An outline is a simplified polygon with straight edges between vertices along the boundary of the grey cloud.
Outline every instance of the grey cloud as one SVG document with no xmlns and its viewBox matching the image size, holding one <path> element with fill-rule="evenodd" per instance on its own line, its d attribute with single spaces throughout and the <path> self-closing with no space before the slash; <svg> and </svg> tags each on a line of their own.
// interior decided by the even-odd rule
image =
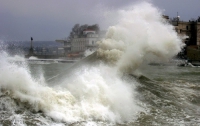
<svg viewBox="0 0 200 126">
<path fill-rule="evenodd" d="M 106 17 L 105 12 L 110 16 L 117 10 L 120 9 L 126 8 L 126 7 L 141 1 L 141 0 L 94 0 L 86 0 L 82 1 L 78 0 L 21 0 L 14 1 L 8 0 L 0 0 L 0 35 L 0 39 L 15 40 L 26 40 L 30 38 L 30 36 L 34 36 L 35 40 L 53 40 L 63 38 L 68 36 L 70 31 L 74 24 L 78 23 L 81 24 L 94 24 L 98 23 L 102 29 L 106 28 L 105 22 L 114 17 Z M 197 18 L 198 14 L 197 12 L 200 12 L 198 5 L 200 5 L 199 0 L 192 0 L 192 2 L 187 0 L 175 0 L 142 0 L 151 2 L 156 6 L 161 9 L 166 10 L 162 12 L 170 16 L 176 16 L 177 10 L 183 20 L 188 20 L 191 18 Z M 113 20 L 109 21 L 113 23 Z"/>
</svg>

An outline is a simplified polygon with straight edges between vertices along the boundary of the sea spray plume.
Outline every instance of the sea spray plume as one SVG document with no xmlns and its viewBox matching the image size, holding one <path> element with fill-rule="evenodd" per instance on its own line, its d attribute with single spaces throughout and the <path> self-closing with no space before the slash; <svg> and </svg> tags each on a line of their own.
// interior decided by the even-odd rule
<svg viewBox="0 0 200 126">
<path fill-rule="evenodd" d="M 64 110 L 62 109 L 59 113 L 59 110 L 56 111 L 59 107 L 58 108 L 55 106 L 60 106 L 61 109 L 62 106 L 66 106 L 70 104 L 73 98 L 68 91 L 60 91 L 62 90 L 57 91 L 51 88 L 46 86 L 40 81 L 38 81 L 31 76 L 30 71 L 25 67 L 27 66 L 20 66 L 12 62 L 8 61 L 9 55 L 8 55 L 4 52 L 5 53 L 1 53 L 0 58 L 1 62 L 0 63 L 0 70 L 1 68 L 0 75 L 0 94 L 7 95 L 11 98 L 15 99 L 21 103 L 21 104 L 26 103 L 31 106 L 29 111 L 42 111 L 42 112 L 56 120 L 62 120 L 67 122 L 68 120 L 72 121 L 72 119 L 63 114 L 62 115 L 62 111 L 66 111 L 66 109 Z"/>
<path fill-rule="evenodd" d="M 85 49 L 84 56 L 86 57 L 92 54 L 93 53 L 95 52 L 90 50 L 88 48 L 86 51 Z"/>
<path fill-rule="evenodd" d="M 113 122 L 117 122 L 119 123 L 128 121 L 128 122 L 135 118 L 138 112 L 142 110 L 137 104 L 137 102 L 135 98 L 134 99 L 135 94 L 134 89 L 134 85 L 132 85 L 123 80 L 118 75 L 117 76 L 115 71 L 112 67 L 106 66 L 102 63 L 101 65 L 93 67 L 86 67 L 76 73 L 71 81 L 70 82 L 68 77 L 68 81 L 70 84 L 65 85 L 67 88 L 72 94 L 72 95 L 76 97 L 78 101 L 81 101 L 81 105 L 82 109 L 86 111 L 89 114 L 86 116 L 90 116 L 90 114 L 95 114 L 94 119 L 99 119 L 105 121 Z"/>
<path fill-rule="evenodd" d="M 123 80 L 115 74 L 115 69 L 112 68 L 103 64 L 98 66 L 92 67 L 83 67 L 82 70 L 77 73 L 71 81 L 67 81 L 64 86 L 61 86 L 61 88 L 52 87 L 48 87 L 46 83 L 39 80 L 31 75 L 29 70 L 26 65 L 18 65 L 8 60 L 10 56 L 5 53 L 1 53 L 0 58 L 1 62 L 0 63 L 0 94 L 8 96 L 11 99 L 16 99 L 12 101 L 18 101 L 15 106 L 16 111 L 18 109 L 18 105 L 23 106 L 24 110 L 30 112 L 43 113 L 47 116 L 51 117 L 53 120 L 70 123 L 85 121 L 103 121 L 116 123 L 129 122 L 136 118 L 137 113 L 142 109 L 137 105 L 137 101 L 134 98 L 135 94 L 134 89 L 134 85 L 132 85 Z M 59 85 L 59 82 L 54 84 Z M 66 80 L 70 79 L 66 77 Z"/>
<path fill-rule="evenodd" d="M 120 72 L 125 73 L 131 73 L 135 70 L 144 62 L 149 62 L 166 61 L 173 57 L 181 51 L 181 49 L 184 45 L 181 39 L 174 30 L 173 26 L 168 23 L 162 16 L 161 12 L 157 8 L 153 7 L 150 3 L 143 2 L 135 6 L 130 10 L 123 10 L 119 11 L 119 13 L 121 18 L 118 24 L 114 26 L 109 27 L 107 33 L 106 38 L 99 43 L 100 48 L 97 52 L 97 56 L 104 57 L 108 62 L 111 57 L 111 62 L 115 61 L 116 66 Z"/>
</svg>

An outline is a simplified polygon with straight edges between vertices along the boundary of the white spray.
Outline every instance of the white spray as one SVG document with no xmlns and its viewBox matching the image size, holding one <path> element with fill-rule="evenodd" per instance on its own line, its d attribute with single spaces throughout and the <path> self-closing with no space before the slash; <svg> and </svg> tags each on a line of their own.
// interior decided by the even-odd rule
<svg viewBox="0 0 200 126">
<path fill-rule="evenodd" d="M 166 61 L 168 60 L 180 52 L 183 45 L 181 38 L 179 38 L 172 25 L 169 24 L 162 16 L 161 12 L 150 4 L 145 2 L 133 7 L 133 9 L 127 11 L 123 10 L 119 11 L 120 19 L 118 24 L 114 26 L 109 27 L 107 34 L 106 39 L 99 43 L 100 48 L 98 51 L 98 55 L 105 58 L 110 59 L 115 62 L 119 70 L 118 71 L 131 73 L 140 66 L 143 62 L 147 62 Z"/>
<path fill-rule="evenodd" d="M 74 76 L 70 82 L 67 77 L 63 83 L 62 88 L 52 88 L 47 86 L 45 82 L 35 79 L 31 76 L 30 72 L 26 65 L 21 66 L 7 60 L 9 56 L 5 53 L 1 53 L 0 60 L 1 58 L 0 67 L 0 88 L 1 94 L 8 94 L 11 98 L 19 100 L 23 103 L 28 103 L 32 107 L 31 110 L 44 112 L 48 116 L 52 117 L 54 120 L 67 122 L 70 123 L 81 121 L 100 120 L 102 121 L 117 122 L 131 121 L 140 109 L 133 98 L 134 94 L 133 90 L 134 86 L 129 84 L 118 77 L 113 69 L 104 65 L 103 66 L 88 68 L 83 68 Z"/>
</svg>

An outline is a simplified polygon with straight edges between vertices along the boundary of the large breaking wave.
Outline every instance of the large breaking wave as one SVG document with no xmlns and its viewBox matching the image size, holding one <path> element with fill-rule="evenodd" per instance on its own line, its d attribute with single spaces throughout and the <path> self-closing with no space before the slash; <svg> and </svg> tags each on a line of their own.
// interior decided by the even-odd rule
<svg viewBox="0 0 200 126">
<path fill-rule="evenodd" d="M 143 3 L 133 7 L 131 10 L 121 10 L 118 12 L 120 19 L 117 24 L 109 27 L 107 33 L 106 38 L 99 43 L 99 48 L 96 53 L 93 54 L 93 60 L 89 60 L 86 62 L 79 61 L 82 67 L 79 67 L 74 71 L 68 76 L 63 73 L 61 80 L 54 82 L 53 87 L 48 86 L 48 84 L 45 80 L 32 77 L 30 71 L 26 63 L 18 65 L 8 60 L 10 56 L 3 52 L 1 52 L 0 61 L 0 80 L 1 96 L 7 95 L 12 99 L 28 104 L 30 107 L 30 111 L 43 112 L 45 115 L 50 117 L 57 121 L 70 123 L 84 121 L 103 121 L 115 123 L 120 123 L 133 121 L 137 116 L 138 113 L 143 110 L 139 100 L 136 97 L 137 93 L 135 90 L 137 83 L 136 81 L 130 82 L 122 76 L 125 73 L 129 74 L 134 72 L 143 62 L 160 61 L 167 61 L 178 53 L 181 49 L 183 45 L 180 38 L 177 35 L 173 28 L 162 16 L 161 12 L 150 4 L 148 3 Z M 84 65 L 84 63 L 92 62 L 100 58 L 100 62 L 95 62 L 95 66 L 89 65 Z M 10 105 L 6 108 L 15 112 L 17 108 Z"/>
</svg>

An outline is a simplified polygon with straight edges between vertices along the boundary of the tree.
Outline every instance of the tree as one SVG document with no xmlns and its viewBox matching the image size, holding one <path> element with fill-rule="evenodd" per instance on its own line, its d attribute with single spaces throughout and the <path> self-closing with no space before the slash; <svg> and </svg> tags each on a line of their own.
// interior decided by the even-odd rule
<svg viewBox="0 0 200 126">
<path fill-rule="evenodd" d="M 197 20 L 197 22 L 200 22 L 200 15 Z"/>
<path fill-rule="evenodd" d="M 72 31 L 76 34 L 78 33 L 80 25 L 79 24 L 75 24 L 73 28 L 72 27 Z"/>
<path fill-rule="evenodd" d="M 98 24 L 93 24 L 95 25 L 88 26 L 88 29 L 94 30 L 96 33 L 99 33 L 100 29 Z"/>
<path fill-rule="evenodd" d="M 75 24 L 73 28 L 72 27 L 72 31 L 71 31 L 69 36 L 68 37 L 69 40 L 73 38 L 74 38 L 75 34 L 76 35 L 80 37 L 83 36 L 83 31 L 87 29 L 93 30 L 98 34 L 100 30 L 99 26 L 100 25 L 96 24 L 89 26 L 87 24 L 83 25 L 80 26 L 79 24 Z"/>
</svg>

